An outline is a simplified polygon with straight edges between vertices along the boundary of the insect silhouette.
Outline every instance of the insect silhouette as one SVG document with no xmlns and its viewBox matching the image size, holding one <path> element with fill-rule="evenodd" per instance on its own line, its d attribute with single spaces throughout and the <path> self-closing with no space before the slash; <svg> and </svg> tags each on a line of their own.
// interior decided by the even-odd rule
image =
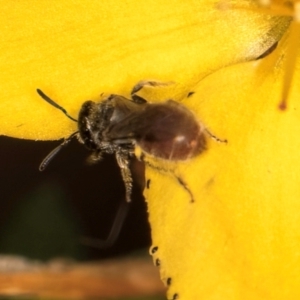
<svg viewBox="0 0 300 300">
<path fill-rule="evenodd" d="M 83 103 L 79 113 L 78 120 L 69 115 L 67 111 L 50 98 L 39 89 L 37 89 L 37 93 L 46 101 L 53 106 L 60 110 L 69 118 L 73 121 L 78 122 L 78 130 L 64 140 L 61 144 L 48 154 L 41 164 L 39 168 L 42 171 L 63 147 L 67 145 L 73 137 L 77 137 L 80 143 L 84 144 L 91 152 L 91 160 L 96 161 L 101 160 L 103 154 L 115 154 L 117 162 L 120 168 L 125 187 L 127 204 L 131 201 L 132 185 L 133 182 L 130 167 L 130 162 L 135 156 L 135 147 L 139 146 L 143 153 L 163 160 L 182 161 L 192 158 L 198 155 L 206 149 L 206 134 L 208 134 L 216 140 L 221 141 L 210 133 L 196 118 L 194 114 L 187 108 L 178 102 L 171 100 L 158 103 L 150 103 L 136 94 L 139 91 L 146 85 L 151 86 L 156 86 L 161 84 L 155 81 L 141 81 L 133 87 L 131 94 L 131 100 L 120 95 L 112 94 L 106 97 L 100 102 L 87 101 Z M 192 195 L 186 184 L 179 178 L 177 178 L 179 183 Z"/>
</svg>

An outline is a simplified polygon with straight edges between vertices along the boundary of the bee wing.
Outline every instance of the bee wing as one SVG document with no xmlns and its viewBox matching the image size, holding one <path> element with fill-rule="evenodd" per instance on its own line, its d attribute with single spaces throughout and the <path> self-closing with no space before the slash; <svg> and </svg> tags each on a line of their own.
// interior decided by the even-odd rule
<svg viewBox="0 0 300 300">
<path fill-rule="evenodd" d="M 197 122 L 194 122 L 195 116 L 184 106 L 174 101 L 170 100 L 163 103 L 147 104 L 149 103 L 141 104 L 135 104 L 134 108 L 123 115 L 123 118 L 118 118 L 118 122 L 111 123 L 109 130 L 109 135 L 111 139 L 114 139 L 130 137 L 137 139 L 142 139 L 146 137 L 155 141 L 163 141 L 171 139 L 180 134 L 184 135 L 193 130 L 195 130 L 195 123 L 197 128 L 198 126 Z M 119 109 L 114 108 L 117 112 Z"/>
<path fill-rule="evenodd" d="M 145 103 L 142 104 L 134 102 L 123 97 L 118 95 L 113 95 L 112 102 L 114 109 L 113 113 L 110 119 L 109 127 L 107 128 L 106 135 L 109 140 L 115 141 L 122 140 L 131 139 L 135 137 L 135 128 L 140 132 L 139 127 L 144 127 L 140 125 L 142 120 L 143 120 L 144 112 L 149 104 Z"/>
<path fill-rule="evenodd" d="M 170 100 L 163 103 L 145 104 L 138 110 L 129 114 L 120 122 L 114 124 L 110 127 L 109 136 L 111 140 L 114 140 L 118 143 L 125 143 L 134 140 L 146 152 L 158 157 L 176 160 L 182 160 L 191 157 L 204 150 L 205 146 L 205 138 L 202 127 L 196 119 L 194 114 L 184 106 L 174 101 Z"/>
<path fill-rule="evenodd" d="M 119 123 L 131 116 L 143 110 L 144 104 L 137 103 L 122 96 L 118 95 L 111 95 L 110 98 L 110 103 L 114 108 L 113 114 L 110 119 L 110 124 L 114 126 L 114 125 Z"/>
</svg>

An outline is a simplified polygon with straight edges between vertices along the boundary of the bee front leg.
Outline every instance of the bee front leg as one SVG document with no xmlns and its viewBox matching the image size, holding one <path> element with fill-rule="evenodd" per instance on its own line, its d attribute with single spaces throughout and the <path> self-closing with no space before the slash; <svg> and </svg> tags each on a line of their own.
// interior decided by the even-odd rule
<svg viewBox="0 0 300 300">
<path fill-rule="evenodd" d="M 126 194 L 126 200 L 127 202 L 131 202 L 132 187 L 133 183 L 132 176 L 129 166 L 130 158 L 130 154 L 126 152 L 121 151 L 117 151 L 116 154 L 116 158 L 121 171 L 122 178 L 124 182 Z"/>
</svg>

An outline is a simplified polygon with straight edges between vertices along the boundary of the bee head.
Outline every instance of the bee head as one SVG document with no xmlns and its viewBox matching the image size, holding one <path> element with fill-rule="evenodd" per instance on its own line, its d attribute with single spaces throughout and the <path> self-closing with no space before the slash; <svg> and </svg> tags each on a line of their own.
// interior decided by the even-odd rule
<svg viewBox="0 0 300 300">
<path fill-rule="evenodd" d="M 82 106 L 79 113 L 78 122 L 78 128 L 81 141 L 88 149 L 93 150 L 100 150 L 103 139 L 104 132 L 107 128 L 110 122 L 110 119 L 114 109 L 110 104 L 109 101 L 104 101 L 100 103 L 96 103 L 92 101 L 86 101 Z"/>
</svg>

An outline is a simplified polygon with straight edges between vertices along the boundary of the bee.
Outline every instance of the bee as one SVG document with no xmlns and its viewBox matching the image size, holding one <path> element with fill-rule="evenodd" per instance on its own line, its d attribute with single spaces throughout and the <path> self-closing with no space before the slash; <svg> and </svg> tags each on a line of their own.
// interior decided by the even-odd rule
<svg viewBox="0 0 300 300">
<path fill-rule="evenodd" d="M 162 84 L 155 81 L 141 81 L 132 88 L 131 99 L 115 94 L 111 94 L 99 102 L 87 101 L 83 103 L 79 113 L 78 120 L 69 115 L 67 111 L 37 88 L 37 93 L 50 104 L 63 112 L 68 118 L 78 123 L 78 130 L 68 137 L 56 148 L 48 154 L 41 164 L 39 168 L 42 171 L 62 148 L 68 144 L 74 136 L 91 152 L 91 161 L 99 161 L 105 153 L 115 155 L 124 182 L 127 202 L 131 202 L 132 185 L 133 181 L 129 163 L 135 156 L 135 149 L 138 145 L 143 153 L 163 160 L 176 161 L 184 161 L 200 154 L 206 149 L 206 133 L 217 140 L 221 141 L 209 132 L 190 110 L 182 104 L 173 100 L 157 103 L 150 103 L 136 94 L 146 85 L 155 86 Z M 187 186 L 181 178 L 177 178 L 179 183 L 193 196 Z"/>
</svg>

